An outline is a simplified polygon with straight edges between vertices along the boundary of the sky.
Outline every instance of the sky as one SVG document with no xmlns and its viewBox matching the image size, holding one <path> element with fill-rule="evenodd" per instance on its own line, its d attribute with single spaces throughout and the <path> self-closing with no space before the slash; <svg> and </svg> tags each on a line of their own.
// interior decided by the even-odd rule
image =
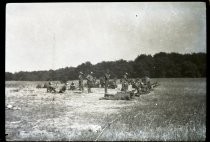
<svg viewBox="0 0 210 142">
<path fill-rule="evenodd" d="M 6 57 L 5 61 L 6 67 L 6 72 L 31 71 L 57 69 L 71 66 L 76 67 L 84 62 L 89 61 L 94 64 L 104 61 L 113 61 L 121 59 L 128 60 L 134 60 L 138 55 L 142 54 L 153 55 L 160 52 L 168 52 L 187 53 L 202 52 L 206 53 L 206 5 L 202 2 L 108 2 L 98 3 L 94 2 L 90 3 L 81 2 L 79 3 L 10 3 L 6 5 Z"/>
</svg>

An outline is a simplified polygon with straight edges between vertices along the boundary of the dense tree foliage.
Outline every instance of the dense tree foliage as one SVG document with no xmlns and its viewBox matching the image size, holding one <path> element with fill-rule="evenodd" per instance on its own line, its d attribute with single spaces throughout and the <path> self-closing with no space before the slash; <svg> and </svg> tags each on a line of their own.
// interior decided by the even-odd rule
<svg viewBox="0 0 210 142">
<path fill-rule="evenodd" d="M 173 77 L 171 78 L 180 77 L 206 77 L 206 53 L 179 54 L 177 53 L 167 53 L 161 52 L 154 55 L 155 56 L 147 55 L 143 54 L 138 56 L 134 61 L 119 60 L 115 61 L 109 61 L 105 62 L 105 61 L 93 65 L 88 61 L 76 67 L 69 67 L 58 69 L 59 70 L 39 71 L 25 72 L 21 71 L 13 74 L 14 73 L 6 72 L 5 74 L 6 80 L 34 81 L 42 81 L 59 80 L 65 82 L 68 80 L 73 80 L 78 79 L 78 73 L 81 71 L 86 75 L 92 71 L 94 72 L 94 76 L 98 78 L 103 76 L 107 69 L 109 69 L 112 78 L 121 78 L 125 72 L 129 73 L 129 77 L 133 78 L 146 76 L 158 78 L 163 77 L 168 77 L 166 78 Z"/>
</svg>

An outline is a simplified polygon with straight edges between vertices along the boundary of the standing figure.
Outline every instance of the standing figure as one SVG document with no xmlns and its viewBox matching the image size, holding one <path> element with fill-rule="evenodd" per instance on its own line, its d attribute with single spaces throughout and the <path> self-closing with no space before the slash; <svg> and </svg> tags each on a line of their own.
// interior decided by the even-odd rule
<svg viewBox="0 0 210 142">
<path fill-rule="evenodd" d="M 87 75 L 86 79 L 87 79 L 88 93 L 91 93 L 91 89 L 93 80 L 93 72 L 91 72 L 91 73 Z"/>
<path fill-rule="evenodd" d="M 83 73 L 81 71 L 79 74 L 79 90 L 83 92 L 84 91 L 83 84 Z"/>
<path fill-rule="evenodd" d="M 104 78 L 102 77 L 100 77 L 100 87 L 103 88 L 105 84 Z"/>
<path fill-rule="evenodd" d="M 105 82 L 105 94 L 107 94 L 107 91 L 109 79 L 110 77 L 109 71 L 108 69 L 104 76 Z"/>
<path fill-rule="evenodd" d="M 117 76 L 116 78 L 115 76 L 114 81 L 115 88 L 117 88 Z"/>
<path fill-rule="evenodd" d="M 127 92 L 128 88 L 128 76 L 127 78 L 128 74 L 127 72 L 126 72 L 123 77 L 122 82 L 122 91 L 123 91 Z"/>
</svg>

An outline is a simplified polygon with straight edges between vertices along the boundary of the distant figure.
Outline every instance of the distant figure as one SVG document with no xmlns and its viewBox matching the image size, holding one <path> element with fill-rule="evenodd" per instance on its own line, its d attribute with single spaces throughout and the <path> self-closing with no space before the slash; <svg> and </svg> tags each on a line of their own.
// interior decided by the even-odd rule
<svg viewBox="0 0 210 142">
<path fill-rule="evenodd" d="M 100 85 L 99 81 L 96 81 L 95 83 L 95 87 L 98 88 L 100 87 Z"/>
<path fill-rule="evenodd" d="M 66 90 L 68 83 L 65 83 L 64 87 L 63 85 L 62 87 L 59 91 L 59 93 L 64 93 Z"/>
<path fill-rule="evenodd" d="M 43 87 L 41 86 L 43 85 L 39 84 L 35 87 L 39 89 Z"/>
<path fill-rule="evenodd" d="M 93 72 L 91 72 L 91 73 L 87 75 L 86 79 L 87 79 L 88 93 L 92 93 L 91 90 L 93 79 Z"/>
<path fill-rule="evenodd" d="M 47 92 L 52 92 L 56 93 L 55 87 L 53 87 L 51 82 L 50 81 L 47 87 Z"/>
<path fill-rule="evenodd" d="M 137 78 L 133 83 L 132 86 L 135 90 L 137 96 L 139 96 L 141 92 L 141 88 L 142 84 L 141 79 Z"/>
<path fill-rule="evenodd" d="M 93 76 L 92 87 L 96 87 L 96 82 L 97 78 L 95 76 L 94 78 Z"/>
<path fill-rule="evenodd" d="M 116 86 L 117 86 L 117 78 L 116 76 L 113 80 Z"/>
<path fill-rule="evenodd" d="M 146 87 L 147 92 L 150 88 L 151 90 L 151 84 L 150 80 L 152 80 L 148 77 L 146 75 L 143 79 L 142 77 L 142 81 L 145 86 L 146 86 Z"/>
<path fill-rule="evenodd" d="M 76 86 L 75 88 L 75 85 L 73 81 L 70 86 L 70 90 L 75 90 Z"/>
<path fill-rule="evenodd" d="M 123 75 L 122 84 L 122 90 L 121 91 L 127 92 L 128 88 L 128 73 L 127 72 Z"/>
<path fill-rule="evenodd" d="M 123 77 L 124 80 L 128 82 L 128 73 L 126 72 Z"/>
<path fill-rule="evenodd" d="M 104 76 L 105 82 L 105 94 L 107 94 L 108 82 L 109 82 L 110 74 L 108 69 Z"/>
<path fill-rule="evenodd" d="M 105 81 L 103 77 L 100 77 L 100 86 L 102 89 L 105 85 Z"/>
<path fill-rule="evenodd" d="M 84 91 L 83 82 L 83 74 L 84 73 L 80 72 L 79 77 L 79 90 L 83 92 Z"/>
</svg>

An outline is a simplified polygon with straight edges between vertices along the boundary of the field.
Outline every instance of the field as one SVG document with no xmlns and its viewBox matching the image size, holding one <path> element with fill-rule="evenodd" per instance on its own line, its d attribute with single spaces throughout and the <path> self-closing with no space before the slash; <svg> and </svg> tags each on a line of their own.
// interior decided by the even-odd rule
<svg viewBox="0 0 210 142">
<path fill-rule="evenodd" d="M 141 141 L 146 141 L 150 140 L 157 141 L 204 141 L 206 138 L 206 78 L 193 79 L 189 78 L 185 79 L 181 78 L 175 79 L 152 79 L 152 81 L 157 81 L 161 84 L 151 92 L 131 100 L 99 100 L 99 98 L 104 96 L 104 88 L 92 88 L 93 93 L 87 94 L 87 88 L 85 88 L 85 93 L 80 93 L 68 90 L 63 94 L 55 93 L 46 93 L 46 88 L 37 89 L 36 84 L 44 82 L 6 82 L 5 94 L 6 102 L 4 103 L 22 108 L 19 110 L 5 109 L 6 113 L 6 133 L 7 134 L 6 140 L 24 140 L 37 141 L 53 140 L 64 141 L 87 140 L 91 141 L 98 140 L 120 141 L 121 140 L 132 141 L 136 140 Z M 116 93 L 118 89 L 109 89 L 108 93 Z"/>
</svg>

